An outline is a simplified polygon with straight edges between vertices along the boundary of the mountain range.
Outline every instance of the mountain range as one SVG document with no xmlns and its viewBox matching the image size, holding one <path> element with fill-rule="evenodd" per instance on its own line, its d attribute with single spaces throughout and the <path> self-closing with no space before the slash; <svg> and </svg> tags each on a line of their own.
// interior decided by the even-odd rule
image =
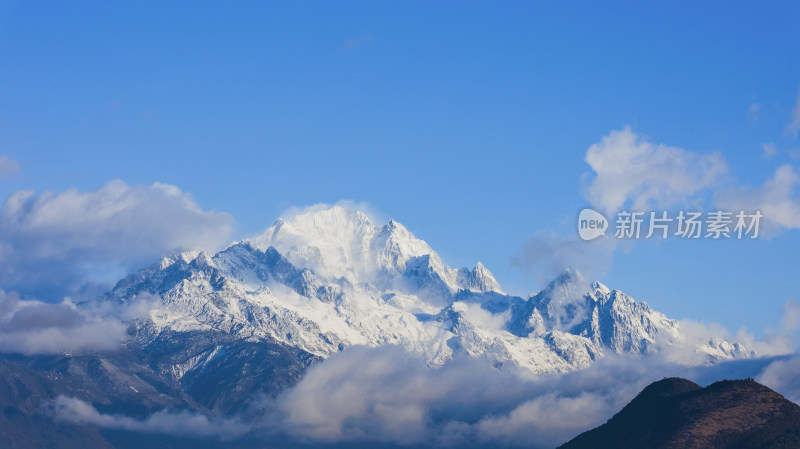
<svg viewBox="0 0 800 449">
<path fill-rule="evenodd" d="M 135 307 L 146 311 L 125 321 L 129 333 L 120 350 L 31 356 L 2 356 L 0 387 L 5 399 L 0 435 L 16 443 L 11 447 L 38 447 L 48 432 L 30 433 L 25 429 L 53 427 L 52 432 L 72 432 L 78 441 L 107 443 L 108 431 L 102 436 L 86 426 L 69 427 L 69 423 L 40 425 L 43 404 L 57 397 L 81 399 L 103 413 L 144 418 L 164 409 L 191 410 L 211 417 L 252 416 L 265 412 L 254 398 L 274 398 L 300 380 L 308 368 L 350 347 L 396 345 L 424 358 L 432 368 L 460 358 L 485 360 L 498 370 L 522 370 L 530 374 L 565 373 L 585 368 L 609 354 L 648 354 L 685 347 L 708 363 L 757 356 L 754 350 L 740 343 L 713 336 L 698 339 L 682 332 L 682 323 L 600 283 L 587 281 L 575 270 L 566 270 L 539 292 L 526 298 L 505 293 L 490 271 L 480 261 L 472 268 L 451 269 L 429 245 L 395 221 L 377 226 L 365 212 L 335 206 L 307 211 L 278 221 L 259 236 L 233 243 L 215 254 L 197 251 L 176 253 L 125 277 L 100 299 L 81 306 Z"/>
<path fill-rule="evenodd" d="M 216 254 L 181 253 L 121 280 L 105 299 L 123 304 L 151 301 L 149 316 L 134 323 L 137 343 L 149 344 L 165 333 L 221 333 L 245 342 L 275 341 L 323 359 L 349 346 L 395 344 L 426 356 L 435 365 L 460 354 L 491 359 L 496 365 L 513 364 L 537 373 L 565 372 L 583 368 L 608 353 L 648 353 L 672 345 L 691 344 L 681 332 L 681 324 L 618 290 L 612 290 L 598 282 L 587 283 L 577 271 L 567 270 L 543 290 L 527 298 L 505 294 L 489 270 L 478 262 L 474 268 L 450 269 L 433 249 L 394 220 L 378 227 L 364 213 L 336 206 L 280 220 L 258 237 L 234 243 Z M 741 344 L 712 337 L 697 344 L 696 351 L 712 361 L 755 356 L 754 352 Z M 221 345 L 176 364 L 173 369 L 177 379 L 225 354 Z"/>
</svg>

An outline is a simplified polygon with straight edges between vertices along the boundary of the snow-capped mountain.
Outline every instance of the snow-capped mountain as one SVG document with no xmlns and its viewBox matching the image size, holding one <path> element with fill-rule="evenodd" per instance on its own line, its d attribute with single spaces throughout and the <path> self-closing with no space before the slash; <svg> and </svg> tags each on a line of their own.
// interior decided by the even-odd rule
<svg viewBox="0 0 800 449">
<path fill-rule="evenodd" d="M 679 345 L 690 345 L 709 361 L 752 356 L 747 347 L 718 338 L 692 342 L 681 333 L 681 324 L 618 291 L 597 283 L 585 282 L 577 272 L 567 271 L 534 296 L 523 298 L 505 294 L 491 272 L 479 262 L 473 269 L 454 269 L 446 265 L 430 246 L 393 220 L 379 227 L 363 212 L 334 206 L 279 220 L 258 237 L 234 243 L 217 254 L 185 253 L 163 259 L 159 264 L 126 277 L 108 295 L 108 299 L 125 303 L 151 301 L 149 316 L 133 323 L 139 344 L 148 345 L 164 334 L 219 334 L 246 343 L 271 342 L 299 350 L 323 359 L 349 346 L 397 344 L 426 357 L 434 366 L 459 355 L 489 359 L 495 366 L 516 365 L 535 373 L 564 372 L 582 368 L 608 353 L 648 353 Z M 178 379 L 197 371 L 225 353 L 221 345 L 175 362 L 172 375 Z"/>
<path fill-rule="evenodd" d="M 483 291 L 500 291 L 499 285 L 490 272 L 480 263 L 472 270 L 465 269 L 455 270 L 445 265 L 440 258 L 427 243 L 417 238 L 398 222 L 392 220 L 382 227 L 375 226 L 367 215 L 358 211 L 335 206 L 330 208 L 297 215 L 288 221 L 281 219 L 263 233 L 250 242 L 254 248 L 264 251 L 274 248 L 296 267 L 308 269 L 317 275 L 333 280 L 345 279 L 352 285 L 367 282 L 382 290 L 412 288 L 415 292 L 422 287 L 429 288 L 431 294 L 438 294 L 442 297 L 428 297 L 428 302 L 435 299 L 446 299 L 462 288 Z"/>
</svg>

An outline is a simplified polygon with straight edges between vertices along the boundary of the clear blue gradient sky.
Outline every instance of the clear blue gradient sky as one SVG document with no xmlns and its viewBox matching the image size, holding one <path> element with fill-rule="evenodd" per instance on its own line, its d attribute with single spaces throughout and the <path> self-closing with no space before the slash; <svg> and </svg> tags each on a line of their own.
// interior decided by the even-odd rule
<svg viewBox="0 0 800 449">
<path fill-rule="evenodd" d="M 116 178 L 134 186 L 165 182 L 192 194 L 200 207 L 228 212 L 236 218 L 236 237 L 250 235 L 270 225 L 285 208 L 348 199 L 366 202 L 386 216 L 399 221 L 441 253 L 446 262 L 457 267 L 483 261 L 509 291 L 525 294 L 540 287 L 536 275 L 511 264 L 511 258 L 536 233 L 574 234 L 574 217 L 588 202 L 584 191 L 591 169 L 584 159 L 589 147 L 625 125 L 650 140 L 705 155 L 718 150 L 728 165 L 727 185 L 759 187 L 783 164 L 800 167 L 800 141 L 787 130 L 800 86 L 800 8 L 796 2 L 433 2 L 163 2 L 143 3 L 7 1 L 0 3 L 0 153 L 18 161 L 21 170 L 0 180 L 2 198 L 18 190 L 93 190 Z M 719 322 L 733 331 L 744 325 L 757 334 L 780 323 L 782 302 L 799 298 L 800 230 L 788 229 L 756 242 L 645 242 L 618 252 L 601 280 L 674 317 Z M 763 143 L 774 143 L 776 155 L 765 157 Z"/>
</svg>

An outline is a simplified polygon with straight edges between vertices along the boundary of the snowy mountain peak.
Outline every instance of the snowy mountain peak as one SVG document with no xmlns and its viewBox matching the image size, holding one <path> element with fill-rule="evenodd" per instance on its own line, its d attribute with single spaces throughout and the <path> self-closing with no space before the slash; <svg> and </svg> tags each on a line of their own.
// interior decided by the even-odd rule
<svg viewBox="0 0 800 449">
<path fill-rule="evenodd" d="M 611 293 L 611 290 L 605 285 L 598 281 L 594 281 L 591 285 L 591 289 L 594 294 L 594 297 L 607 295 Z"/>
<path fill-rule="evenodd" d="M 404 230 L 405 231 L 406 230 L 404 226 L 400 223 L 392 219 L 390 219 L 388 223 L 384 226 L 384 230 L 391 232 L 392 231 L 396 229 Z"/>
<path fill-rule="evenodd" d="M 572 268 L 567 268 L 547 285 L 544 289 L 537 293 L 534 297 L 541 298 L 540 301 L 554 302 L 561 304 L 571 303 L 576 301 L 581 302 L 585 293 L 589 290 L 590 285 L 584 278 L 580 272 Z"/>
<path fill-rule="evenodd" d="M 377 231 L 369 217 L 362 212 L 338 206 L 325 208 L 314 208 L 287 218 L 280 219 L 263 233 L 251 241 L 254 247 L 265 250 L 269 247 L 274 247 L 296 266 L 313 270 L 318 274 L 332 278 L 343 277 L 355 282 L 370 270 L 369 249 L 370 243 Z"/>
<path fill-rule="evenodd" d="M 459 270 L 457 279 L 457 283 L 460 288 L 482 292 L 488 292 L 492 291 L 502 293 L 500 286 L 490 271 L 479 261 L 471 271 L 465 268 Z"/>
<path fill-rule="evenodd" d="M 200 252 L 193 261 L 199 268 L 203 269 L 212 267 L 216 267 L 212 259 L 208 254 L 204 252 Z"/>
<path fill-rule="evenodd" d="M 402 272 L 406 267 L 406 263 L 413 258 L 429 255 L 434 256 L 438 259 L 438 256 L 427 243 L 417 238 L 401 224 L 391 219 L 380 231 L 375 237 L 371 243 L 373 253 L 374 253 L 377 269 L 381 270 L 396 271 Z"/>
<path fill-rule="evenodd" d="M 551 285 L 555 285 L 580 284 L 585 282 L 585 279 L 581 272 L 576 269 L 571 267 L 566 267 L 552 282 L 551 280 Z"/>
<path fill-rule="evenodd" d="M 481 291 L 501 291 L 499 284 L 489 271 L 481 263 L 473 270 L 455 270 L 447 266 L 427 243 L 417 238 L 399 222 L 392 220 L 381 227 L 376 226 L 366 213 L 336 205 L 327 207 L 313 207 L 304 212 L 279 220 L 262 234 L 249 242 L 255 247 L 263 251 L 272 246 L 298 268 L 306 268 L 328 279 L 344 279 L 353 284 L 374 284 L 381 288 L 405 286 L 412 288 L 422 288 L 437 292 L 446 297 L 462 289 Z"/>
<path fill-rule="evenodd" d="M 181 262 L 187 264 L 194 260 L 202 251 L 196 250 L 191 250 L 189 251 L 176 251 L 166 255 L 161 258 L 159 265 L 162 269 L 169 267 L 177 262 Z"/>
</svg>

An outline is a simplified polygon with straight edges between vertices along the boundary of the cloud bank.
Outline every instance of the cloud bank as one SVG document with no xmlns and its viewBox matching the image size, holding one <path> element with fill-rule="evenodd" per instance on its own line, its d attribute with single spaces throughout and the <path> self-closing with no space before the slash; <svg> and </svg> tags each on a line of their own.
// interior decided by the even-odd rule
<svg viewBox="0 0 800 449">
<path fill-rule="evenodd" d="M 507 367 L 498 369 L 482 359 L 454 359 L 437 368 L 427 365 L 424 358 L 395 346 L 351 347 L 311 367 L 300 382 L 275 399 L 255 399 L 249 413 L 240 417 L 214 418 L 196 412 L 163 410 L 143 418 L 101 413 L 88 402 L 61 395 L 49 403 L 50 414 L 58 421 L 107 428 L 182 436 L 225 439 L 248 438 L 290 445 L 385 447 L 389 445 L 440 448 L 463 447 L 503 447 L 552 448 L 604 422 L 628 403 L 648 384 L 664 377 L 677 376 L 687 378 L 703 385 L 726 378 L 753 377 L 794 401 L 800 401 L 800 384 L 795 373 L 800 367 L 799 356 L 741 360 L 711 365 L 690 366 L 672 362 L 664 354 L 634 355 L 609 355 L 583 370 L 562 374 L 533 375 L 525 371 Z"/>
<path fill-rule="evenodd" d="M 174 186 L 158 183 L 148 186 L 130 186 L 116 179 L 96 190 L 83 192 L 73 189 L 62 192 L 47 192 L 17 191 L 6 198 L 0 210 L 0 287 L 49 300 L 57 300 L 66 294 L 74 293 L 75 287 L 89 277 L 118 269 L 127 269 L 152 260 L 173 249 L 213 249 L 227 242 L 233 228 L 233 219 L 229 214 L 202 210 L 191 197 Z M 111 272 L 116 278 L 123 273 Z"/>
<path fill-rule="evenodd" d="M 443 447 L 489 445 L 497 447 L 524 444 L 530 447 L 551 447 L 606 419 L 613 410 L 636 393 L 631 385 L 613 393 L 609 385 L 583 390 L 586 373 L 546 376 L 536 380 L 522 373 L 495 369 L 483 360 L 455 360 L 437 368 L 428 367 L 424 360 L 393 346 L 376 348 L 351 348 L 310 369 L 302 381 L 280 399 L 278 406 L 283 418 L 283 426 L 290 435 L 312 442 L 344 442 L 367 441 Z"/>
<path fill-rule="evenodd" d="M 800 366 L 800 358 L 761 359 L 732 362 L 711 366 L 688 366 L 668 361 L 663 355 L 631 356 L 609 356 L 597 361 L 589 368 L 571 373 L 534 376 L 506 369 L 498 370 L 481 360 L 455 360 L 437 368 L 428 367 L 422 359 L 395 347 L 361 348 L 348 349 L 311 368 L 301 382 L 280 398 L 277 407 L 280 413 L 270 420 L 295 438 L 310 443 L 338 443 L 371 442 L 430 447 L 509 447 L 552 448 L 609 419 L 651 382 L 670 376 L 686 377 L 704 384 L 728 377 L 756 377 L 790 397 L 800 397 L 800 384 L 793 375 Z"/>
</svg>

